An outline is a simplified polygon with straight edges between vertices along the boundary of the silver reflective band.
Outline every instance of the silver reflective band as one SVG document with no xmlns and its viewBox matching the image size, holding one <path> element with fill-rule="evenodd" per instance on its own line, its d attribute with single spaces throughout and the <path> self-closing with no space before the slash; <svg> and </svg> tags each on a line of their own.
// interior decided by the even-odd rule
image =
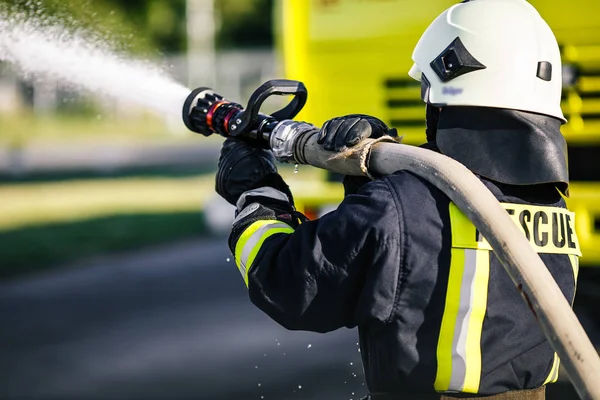
<svg viewBox="0 0 600 400">
<path fill-rule="evenodd" d="M 282 201 L 289 202 L 287 195 L 282 192 L 271 187 L 261 187 L 263 188 L 254 189 L 243 193 L 238 200 L 236 204 L 238 211 L 241 211 L 246 205 L 246 198 L 250 196 L 258 196 L 265 197 Z"/>
<path fill-rule="evenodd" d="M 449 390 L 463 391 L 466 375 L 467 349 L 467 334 L 469 330 L 469 325 L 471 313 L 473 307 L 472 303 L 474 299 L 472 295 L 475 280 L 477 265 L 477 250 L 469 249 L 465 249 L 464 269 L 460 291 L 460 304 L 456 320 L 456 325 L 453 340 L 452 365 L 452 372 Z"/>
</svg>

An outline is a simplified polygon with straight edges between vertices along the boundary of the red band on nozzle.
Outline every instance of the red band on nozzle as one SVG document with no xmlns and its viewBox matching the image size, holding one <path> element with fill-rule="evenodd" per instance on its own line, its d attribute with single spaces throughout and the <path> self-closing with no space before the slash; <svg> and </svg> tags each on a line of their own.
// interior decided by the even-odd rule
<svg viewBox="0 0 600 400">
<path fill-rule="evenodd" d="M 214 113 L 218 108 L 224 104 L 230 103 L 226 101 L 221 101 L 216 103 L 208 110 L 206 117 L 206 122 L 210 130 L 214 132 L 216 132 L 212 125 Z"/>
<path fill-rule="evenodd" d="M 230 110 L 230 111 L 226 116 L 224 119 L 224 127 L 226 130 L 228 135 L 230 135 L 229 128 L 229 122 L 232 116 L 237 113 L 238 110 L 234 108 L 235 109 Z"/>
</svg>

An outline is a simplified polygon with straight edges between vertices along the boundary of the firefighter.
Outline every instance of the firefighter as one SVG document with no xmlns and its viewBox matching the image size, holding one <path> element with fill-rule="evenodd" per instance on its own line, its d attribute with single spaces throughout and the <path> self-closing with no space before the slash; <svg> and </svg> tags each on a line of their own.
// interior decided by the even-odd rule
<svg viewBox="0 0 600 400">
<path fill-rule="evenodd" d="M 228 243 L 255 305 L 287 329 L 327 332 L 343 327 L 358 328 L 363 365 L 370 399 L 423 399 L 432 398 L 544 399 L 546 385 L 557 380 L 559 361 L 528 306 L 481 234 L 445 194 L 423 179 L 405 170 L 373 180 L 347 177 L 344 181 L 346 196 L 336 210 L 310 222 L 295 210 L 292 194 L 278 172 L 270 152 L 254 148 L 237 139 L 228 139 L 221 152 L 216 184 L 217 192 L 238 208 Z M 426 105 L 426 148 L 456 159 L 475 173 L 500 202 L 541 257 L 569 302 L 573 302 L 580 251 L 574 228 L 574 214 L 567 210 L 562 195 L 568 195 L 567 148 L 559 127 L 566 121 L 561 111 L 561 63 L 559 49 L 553 33 L 535 9 L 525 0 L 467 0 L 446 10 L 427 29 L 414 49 L 411 76 L 420 81 L 422 98 Z M 351 115 L 326 121 L 319 134 L 319 143 L 332 152 L 341 152 L 367 138 L 397 135 L 379 119 L 364 115 Z"/>
</svg>

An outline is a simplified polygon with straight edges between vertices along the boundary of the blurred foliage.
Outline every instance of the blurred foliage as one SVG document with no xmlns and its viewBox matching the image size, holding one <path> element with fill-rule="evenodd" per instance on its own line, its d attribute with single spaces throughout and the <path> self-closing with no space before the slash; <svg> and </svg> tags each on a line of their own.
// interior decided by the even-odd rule
<svg viewBox="0 0 600 400">
<path fill-rule="evenodd" d="M 247 47 L 261 47 L 272 46 L 273 42 L 273 0 L 214 0 L 220 26 L 216 40 L 218 48 Z"/>
<path fill-rule="evenodd" d="M 186 25 L 186 0 L 4 0 L 0 0 L 0 8 L 6 9 L 23 14 L 42 16 L 48 24 L 58 21 L 70 29 L 82 29 L 90 30 L 103 39 L 107 39 L 119 49 L 152 55 L 156 51 L 163 53 L 180 53 L 185 51 L 187 30 Z M 247 47 L 263 47 L 272 45 L 272 14 L 273 0 L 214 0 L 217 29 L 216 44 L 218 48 Z"/>
<path fill-rule="evenodd" d="M 125 18 L 134 28 L 137 36 L 145 37 L 157 50 L 166 53 L 177 53 L 185 51 L 186 43 L 186 25 L 185 21 L 186 9 L 186 0 L 93 0 L 98 3 L 104 3 L 109 8 L 122 14 Z"/>
</svg>

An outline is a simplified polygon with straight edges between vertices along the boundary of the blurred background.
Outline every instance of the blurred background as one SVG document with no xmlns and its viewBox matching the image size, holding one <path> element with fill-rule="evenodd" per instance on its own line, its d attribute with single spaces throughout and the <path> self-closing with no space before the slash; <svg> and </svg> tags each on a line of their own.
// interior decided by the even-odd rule
<svg viewBox="0 0 600 400">
<path fill-rule="evenodd" d="M 0 398 L 16 399 L 159 398 L 232 399 L 351 399 L 366 395 L 356 334 L 352 329 L 323 335 L 285 331 L 252 306 L 225 243 L 234 210 L 214 194 L 214 173 L 221 140 L 192 134 L 177 120 L 155 114 L 128 100 L 102 98 L 50 79 L 29 79 L 7 62 L 0 64 Z M 428 2 L 427 8 L 407 0 L 42 0 L 0 0 L 0 9 L 39 16 L 74 30 L 90 31 L 118 53 L 158 65 L 168 75 L 187 87 L 210 86 L 233 101 L 244 103 L 255 88 L 268 79 L 285 77 L 305 81 L 311 96 L 300 118 L 318 124 L 331 117 L 356 112 L 377 115 L 399 130 L 406 144 L 420 144 L 424 139 L 424 108 L 419 98 L 420 86 L 407 77 L 413 46 L 432 19 L 456 1 L 440 0 Z M 572 186 L 569 205 L 577 214 L 577 231 L 584 253 L 575 310 L 596 345 L 600 345 L 600 321 L 594 308 L 600 292 L 600 163 L 600 22 L 596 19 L 600 6 L 590 0 L 571 1 L 569 5 L 547 1 L 531 1 L 554 29 L 563 51 L 564 112 L 570 122 L 562 130 L 568 140 Z M 312 218 L 334 208 L 343 194 L 334 177 L 310 167 L 281 166 L 282 173 L 291 186 L 299 208 Z M 549 398 L 576 398 L 563 372 L 559 382 L 550 389 Z"/>
</svg>

